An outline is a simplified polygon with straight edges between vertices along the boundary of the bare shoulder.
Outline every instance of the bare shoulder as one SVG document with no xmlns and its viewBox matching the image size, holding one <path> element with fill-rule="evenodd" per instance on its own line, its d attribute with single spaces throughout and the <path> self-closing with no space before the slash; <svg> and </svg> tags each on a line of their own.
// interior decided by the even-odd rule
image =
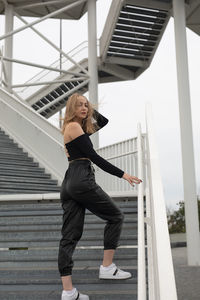
<svg viewBox="0 0 200 300">
<path fill-rule="evenodd" d="M 81 126 L 78 122 L 71 122 L 67 124 L 65 128 L 64 137 L 64 142 L 67 143 L 79 136 L 83 134 L 84 134 L 84 132 Z"/>
</svg>

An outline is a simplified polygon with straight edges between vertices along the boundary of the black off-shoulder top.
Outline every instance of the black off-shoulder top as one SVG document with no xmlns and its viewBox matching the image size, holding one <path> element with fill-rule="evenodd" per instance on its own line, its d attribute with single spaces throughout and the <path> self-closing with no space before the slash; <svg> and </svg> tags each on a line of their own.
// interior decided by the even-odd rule
<svg viewBox="0 0 200 300">
<path fill-rule="evenodd" d="M 120 178 L 123 176 L 124 172 L 97 154 L 93 147 L 93 145 L 89 137 L 92 134 L 84 133 L 71 141 L 65 144 L 65 146 L 70 156 L 69 158 L 68 156 L 68 161 L 83 157 L 89 158 L 90 160 L 103 170 L 107 172 Z M 100 130 L 103 127 L 107 124 L 109 120 L 99 113 L 98 111 L 94 110 L 94 112 L 93 116 L 96 121 L 96 122 L 99 127 L 96 131 Z"/>
</svg>

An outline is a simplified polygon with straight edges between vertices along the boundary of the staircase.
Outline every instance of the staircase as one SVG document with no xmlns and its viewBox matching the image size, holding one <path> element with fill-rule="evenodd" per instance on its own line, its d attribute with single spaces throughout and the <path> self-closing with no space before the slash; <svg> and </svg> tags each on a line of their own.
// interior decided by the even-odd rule
<svg viewBox="0 0 200 300">
<path fill-rule="evenodd" d="M 160 42 L 171 15 L 171 3 L 159 1 L 150 1 L 147 6 L 146 1 L 132 0 L 126 1 L 114 0 L 111 5 L 100 41 L 100 54 L 98 58 L 98 79 L 99 83 L 111 82 L 135 79 L 149 67 Z M 46 118 L 49 118 L 64 107 L 69 96 L 75 92 L 85 93 L 88 89 L 88 84 L 89 80 L 87 76 L 81 80 L 76 80 L 78 75 L 62 74 L 58 77 L 54 78 L 53 84 L 45 86 L 33 93 L 31 91 L 31 96 L 26 97 L 26 101 L 33 109 Z M 80 78 L 84 75 L 78 66 L 67 67 L 69 61 L 64 58 L 62 64 L 63 69 L 80 74 Z M 85 42 L 70 51 L 69 55 L 73 57 L 82 52 L 86 47 Z M 50 72 L 44 71 L 44 77 L 41 73 L 34 77 L 36 83 L 36 79 L 45 82 L 46 78 L 50 78 Z M 79 65 L 88 72 L 88 59 L 84 57 L 79 61 Z M 59 62 L 53 64 L 58 68 Z M 55 82 L 57 81 L 63 81 L 63 83 Z M 34 81 L 29 82 L 34 84 Z M 29 88 L 32 91 L 32 87 Z"/>
<path fill-rule="evenodd" d="M 0 194 L 17 194 L 21 193 L 25 194 L 30 193 L 44 193 L 57 192 L 61 189 L 58 185 L 56 180 L 52 180 L 50 174 L 45 174 L 44 168 L 40 168 L 38 163 L 33 161 L 33 158 L 31 157 L 21 148 L 0 128 Z"/>
<path fill-rule="evenodd" d="M 57 262 L 59 241 L 61 237 L 62 211 L 61 204 L 58 199 L 55 203 L 28 203 L 20 204 L 16 202 L 12 204 L 1 201 L 0 210 L 0 299 L 31 300 L 53 300 L 60 299 L 62 288 L 60 276 L 58 271 Z M 102 261 L 103 249 L 103 233 L 104 221 L 98 218 L 86 210 L 86 216 L 83 236 L 78 244 L 74 254 L 74 260 L 73 283 L 80 291 L 89 295 L 91 300 L 132 300 L 137 299 L 137 203 L 135 197 L 131 197 L 115 201 L 125 215 L 125 219 L 120 242 L 120 248 L 117 249 L 114 260 L 117 265 L 125 270 L 132 272 L 133 278 L 124 281 L 98 280 L 98 268 Z"/>
</svg>

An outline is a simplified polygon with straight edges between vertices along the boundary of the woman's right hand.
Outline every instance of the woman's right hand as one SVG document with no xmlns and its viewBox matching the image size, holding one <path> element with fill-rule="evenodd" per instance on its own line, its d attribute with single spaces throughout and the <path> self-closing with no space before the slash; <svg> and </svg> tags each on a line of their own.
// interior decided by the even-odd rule
<svg viewBox="0 0 200 300">
<path fill-rule="evenodd" d="M 122 178 L 126 180 L 133 186 L 134 186 L 133 182 L 137 184 L 141 183 L 142 181 L 142 180 L 135 176 L 132 176 L 126 173 L 124 173 L 122 177 Z"/>
</svg>

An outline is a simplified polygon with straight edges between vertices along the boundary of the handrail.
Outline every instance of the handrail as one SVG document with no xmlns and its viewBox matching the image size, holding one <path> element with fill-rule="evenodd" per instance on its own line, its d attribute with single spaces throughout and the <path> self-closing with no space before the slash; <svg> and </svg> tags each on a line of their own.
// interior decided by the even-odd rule
<svg viewBox="0 0 200 300">
<path fill-rule="evenodd" d="M 151 213 L 147 219 L 147 225 L 151 230 L 151 236 L 147 235 L 147 247 L 152 247 L 152 259 L 153 267 L 152 265 L 153 277 L 153 286 L 149 285 L 149 294 L 153 288 L 155 291 L 154 298 L 149 298 L 149 300 L 164 300 L 168 299 L 173 300 L 177 300 L 177 295 L 174 272 L 168 228 L 165 203 L 164 198 L 163 189 L 159 165 L 158 153 L 156 144 L 151 107 L 150 103 L 146 103 L 146 116 L 147 138 L 147 159 L 148 181 L 149 185 L 148 187 L 149 197 L 145 200 L 148 201 L 147 206 Z M 147 234 L 150 233 L 148 229 Z"/>
<path fill-rule="evenodd" d="M 88 49 L 88 42 L 89 41 L 85 40 L 72 49 L 67 53 L 66 54 L 71 57 L 73 58 L 80 54 L 86 49 Z M 24 83 L 25 84 L 39 82 L 44 78 L 49 76 L 51 73 L 55 73 L 54 72 L 47 70 L 42 70 Z M 66 57 L 62 57 L 62 64 L 61 64 L 63 69 L 68 70 L 73 66 L 70 61 Z M 27 92 L 30 88 L 31 87 L 32 88 L 31 91 L 33 91 L 33 87 L 33 86 L 30 85 L 18 90 L 17 94 L 21 93 L 20 94 L 26 93 L 27 94 Z M 60 59 L 56 59 L 52 64 L 51 62 L 50 67 L 59 68 L 60 66 Z M 98 50 L 99 42 L 99 38 L 97 41 L 97 48 Z M 30 97 L 31 95 L 24 95 L 24 98 Z M 85 56 L 82 55 L 81 57 L 83 58 L 87 57 L 87 55 Z M 49 81 L 51 80 L 53 84 L 53 80 L 51 77 Z M 39 90 L 37 88 L 36 90 L 34 86 L 34 91 L 35 91 Z M 59 77 L 56 74 L 55 78 Z M 81 59 L 82 58 L 79 58 L 79 62 Z"/>
<path fill-rule="evenodd" d="M 138 284 L 137 288 L 138 292 L 137 294 L 138 296 L 137 300 L 146 300 L 146 273 L 145 252 L 145 243 L 144 222 L 144 190 L 143 188 L 144 184 L 143 182 L 139 184 L 138 189 Z M 143 169 L 142 144 L 141 125 L 139 122 L 138 124 L 137 140 L 138 160 L 138 178 L 142 179 L 143 181 Z"/>
<path fill-rule="evenodd" d="M 26 84 L 30 82 L 36 78 L 41 74 L 48 71 L 45 70 L 42 70 L 36 74 L 32 77 L 23 83 Z M 67 55 L 69 55 L 74 51 L 80 46 L 88 42 L 86 41 L 88 40 L 86 40 L 82 42 L 68 52 L 67 51 Z M 58 59 L 56 60 L 48 66 L 52 67 L 55 66 L 55 68 L 58 63 L 59 65 L 60 59 Z M 85 46 L 83 47 L 76 53 L 70 56 L 74 57 L 74 56 L 85 48 Z M 45 75 L 40 77 L 39 76 L 38 80 L 42 79 Z M 27 87 L 25 88 L 18 92 L 20 92 L 20 93 L 24 91 Z M 64 56 L 63 59 L 63 60 L 67 60 Z M 62 64 L 64 63 L 63 61 Z"/>
</svg>

